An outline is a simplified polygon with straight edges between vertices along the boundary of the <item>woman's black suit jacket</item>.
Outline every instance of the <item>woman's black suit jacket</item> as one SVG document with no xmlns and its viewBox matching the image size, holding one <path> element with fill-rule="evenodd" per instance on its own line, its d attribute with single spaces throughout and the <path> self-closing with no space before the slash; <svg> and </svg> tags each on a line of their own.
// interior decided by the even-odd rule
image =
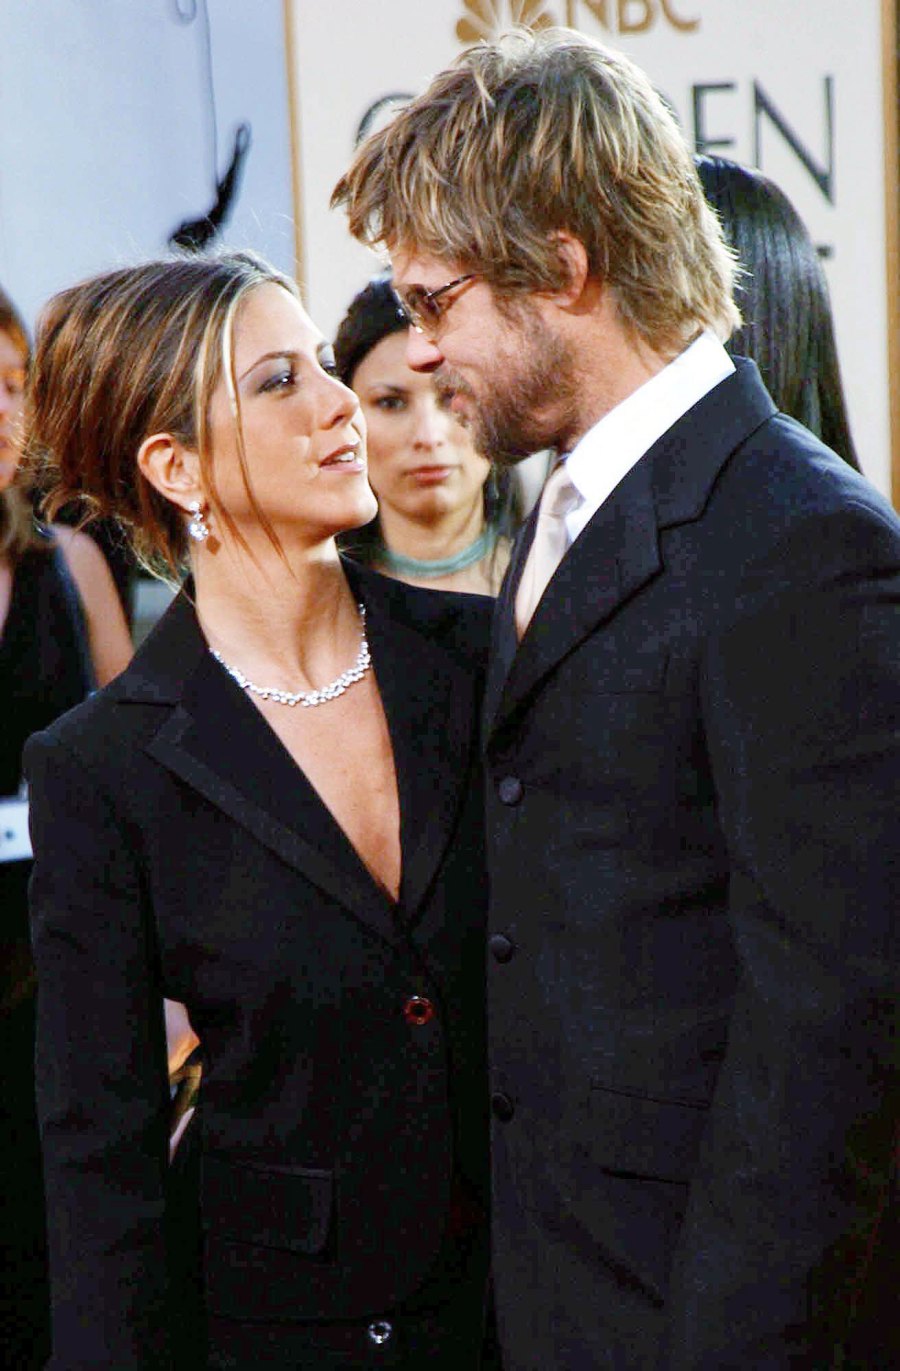
<svg viewBox="0 0 900 1371">
<path fill-rule="evenodd" d="M 36 863 L 32 886 L 33 935 L 39 983 L 38 1090 L 45 1158 L 54 1313 L 54 1368 L 169 1366 L 164 1215 L 168 1099 L 162 997 L 183 1001 L 203 1045 L 201 1210 L 205 1235 L 205 1298 L 209 1315 L 284 1327 L 330 1320 L 376 1319 L 416 1291 L 435 1263 L 447 1225 L 452 1170 L 479 1188 L 482 1169 L 482 968 L 485 891 L 478 792 L 476 722 L 489 629 L 490 601 L 413 589 L 344 563 L 352 587 L 366 605 L 371 652 L 394 750 L 401 805 L 402 887 L 397 906 L 374 883 L 344 835 L 248 698 L 209 654 L 187 596 L 180 595 L 122 677 L 30 743 L 26 752 Z M 408 1008 L 417 995 L 437 1011 L 426 1024 Z"/>
</svg>

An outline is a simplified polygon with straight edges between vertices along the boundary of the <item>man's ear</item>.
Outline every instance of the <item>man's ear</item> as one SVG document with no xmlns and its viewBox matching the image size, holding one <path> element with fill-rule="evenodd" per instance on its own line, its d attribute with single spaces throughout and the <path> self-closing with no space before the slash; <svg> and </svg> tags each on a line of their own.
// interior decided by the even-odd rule
<svg viewBox="0 0 900 1371">
<path fill-rule="evenodd" d="M 592 282 L 587 252 L 581 240 L 565 230 L 559 230 L 553 236 L 558 257 L 564 273 L 564 284 L 548 294 L 552 294 L 559 306 L 563 308 L 577 307 L 582 301 Z"/>
<path fill-rule="evenodd" d="M 192 501 L 204 499 L 200 475 L 198 455 L 169 433 L 159 433 L 147 437 L 140 446 L 137 456 L 137 464 L 145 479 L 166 499 L 187 512 Z"/>
</svg>

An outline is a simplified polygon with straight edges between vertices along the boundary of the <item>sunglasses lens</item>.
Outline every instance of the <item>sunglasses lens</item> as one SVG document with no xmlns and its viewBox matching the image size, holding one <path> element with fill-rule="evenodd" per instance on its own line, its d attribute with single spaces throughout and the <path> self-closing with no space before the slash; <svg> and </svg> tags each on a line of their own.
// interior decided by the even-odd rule
<svg viewBox="0 0 900 1371">
<path fill-rule="evenodd" d="M 411 325 L 415 325 L 415 322 L 409 301 L 398 290 L 394 289 L 393 292 L 395 300 L 399 309 Z"/>
<path fill-rule="evenodd" d="M 416 327 L 421 328 L 432 325 L 440 318 L 440 308 L 431 297 L 430 293 L 423 287 L 412 287 L 407 294 L 407 309 Z"/>
<path fill-rule="evenodd" d="M 436 290 L 430 291 L 420 285 L 409 286 L 402 295 L 395 289 L 394 293 L 401 308 L 412 326 L 421 332 L 429 332 L 435 330 L 442 320 L 447 307 L 446 302 L 442 299 L 449 290 L 473 278 L 471 274 L 457 278 Z"/>
</svg>

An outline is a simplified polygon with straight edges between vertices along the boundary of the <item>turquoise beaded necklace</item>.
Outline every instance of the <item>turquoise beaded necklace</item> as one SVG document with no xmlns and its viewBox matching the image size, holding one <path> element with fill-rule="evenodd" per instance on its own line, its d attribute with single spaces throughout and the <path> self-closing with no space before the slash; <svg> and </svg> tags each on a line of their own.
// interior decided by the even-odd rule
<svg viewBox="0 0 900 1371">
<path fill-rule="evenodd" d="M 479 562 L 493 551 L 498 539 L 498 531 L 489 525 L 475 541 L 453 556 L 435 560 L 421 560 L 393 552 L 382 543 L 377 550 L 376 560 L 382 567 L 402 577 L 411 576 L 426 578 L 437 578 L 463 570 Z"/>
</svg>

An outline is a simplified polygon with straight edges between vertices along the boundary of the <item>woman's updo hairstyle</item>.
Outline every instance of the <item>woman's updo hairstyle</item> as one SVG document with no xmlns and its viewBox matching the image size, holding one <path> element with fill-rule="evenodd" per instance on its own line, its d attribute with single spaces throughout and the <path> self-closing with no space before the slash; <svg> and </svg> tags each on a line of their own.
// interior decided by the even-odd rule
<svg viewBox="0 0 900 1371">
<path fill-rule="evenodd" d="M 154 573 L 176 578 L 188 558 L 185 513 L 162 496 L 140 471 L 136 458 L 143 440 L 156 433 L 169 433 L 198 454 L 202 480 L 213 511 L 232 524 L 217 502 L 209 449 L 208 419 L 211 396 L 224 372 L 240 437 L 238 445 L 247 491 L 255 507 L 240 435 L 240 417 L 233 367 L 233 323 L 238 306 L 250 291 L 272 281 L 297 296 L 297 285 L 256 255 L 243 250 L 214 256 L 166 259 L 103 273 L 59 293 L 49 301 L 39 320 L 29 381 L 26 414 L 26 459 L 39 473 L 45 496 L 42 508 L 49 519 L 65 505 L 80 503 L 84 523 L 95 517 L 113 518 L 122 526 L 140 562 Z"/>
</svg>

